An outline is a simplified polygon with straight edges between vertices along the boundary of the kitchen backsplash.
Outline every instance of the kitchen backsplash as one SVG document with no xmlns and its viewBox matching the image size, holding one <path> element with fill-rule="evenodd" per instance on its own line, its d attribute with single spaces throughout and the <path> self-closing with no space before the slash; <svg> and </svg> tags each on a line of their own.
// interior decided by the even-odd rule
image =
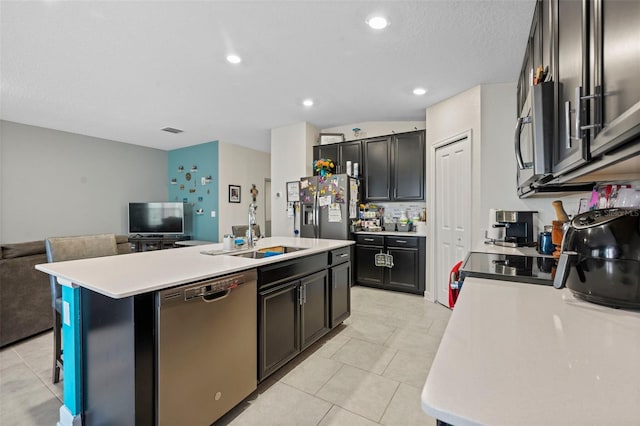
<svg viewBox="0 0 640 426">
<path fill-rule="evenodd" d="M 404 211 L 407 216 L 407 218 L 420 217 L 425 214 L 426 208 L 426 203 L 422 202 L 409 203 L 388 202 L 384 203 L 376 203 L 376 205 L 384 207 L 385 211 L 385 217 L 390 217 L 395 219 L 399 219 Z"/>
</svg>

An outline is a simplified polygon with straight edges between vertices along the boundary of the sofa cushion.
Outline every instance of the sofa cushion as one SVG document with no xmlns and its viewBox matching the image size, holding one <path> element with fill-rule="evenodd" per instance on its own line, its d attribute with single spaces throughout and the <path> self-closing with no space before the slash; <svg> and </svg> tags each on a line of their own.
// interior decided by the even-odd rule
<svg viewBox="0 0 640 426">
<path fill-rule="evenodd" d="M 37 241 L 18 243 L 6 244 L 2 244 L 1 249 L 1 253 L 0 258 L 5 259 L 15 258 L 19 257 L 45 253 L 45 244 L 43 240 Z"/>
</svg>

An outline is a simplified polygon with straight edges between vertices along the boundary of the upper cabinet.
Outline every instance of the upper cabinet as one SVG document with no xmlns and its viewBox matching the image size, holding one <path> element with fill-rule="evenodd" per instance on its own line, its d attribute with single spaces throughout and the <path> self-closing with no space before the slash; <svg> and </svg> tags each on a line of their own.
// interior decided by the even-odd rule
<svg viewBox="0 0 640 426">
<path fill-rule="evenodd" d="M 364 201 L 405 201 L 424 200 L 425 158 L 425 131 L 420 131 L 411 132 L 363 140 L 364 170 Z"/>
<path fill-rule="evenodd" d="M 539 0 L 534 15 L 530 34 L 518 83 L 517 96 L 518 114 L 522 110 L 538 67 L 548 68 L 547 80 L 554 80 L 554 133 L 552 143 L 552 169 L 554 180 L 548 184 L 561 183 L 640 153 L 640 50 L 640 0 Z"/>
<path fill-rule="evenodd" d="M 359 174 L 362 174 L 362 152 L 361 141 L 355 141 L 338 143 L 321 145 L 317 145 L 313 147 L 313 159 L 315 161 L 321 158 L 333 160 L 336 167 L 335 173 L 346 173 L 347 171 L 346 162 L 351 162 L 352 171 L 355 163 L 357 163 L 359 168 Z"/>
<path fill-rule="evenodd" d="M 602 0 L 595 2 L 593 26 L 595 33 L 589 40 L 594 44 L 595 56 L 595 67 L 592 80 L 595 87 L 590 94 L 595 96 L 594 101 L 587 101 L 595 107 L 595 115 L 586 124 L 593 137 L 590 149 L 593 156 L 608 152 L 633 137 L 640 138 L 640 0 Z"/>
</svg>

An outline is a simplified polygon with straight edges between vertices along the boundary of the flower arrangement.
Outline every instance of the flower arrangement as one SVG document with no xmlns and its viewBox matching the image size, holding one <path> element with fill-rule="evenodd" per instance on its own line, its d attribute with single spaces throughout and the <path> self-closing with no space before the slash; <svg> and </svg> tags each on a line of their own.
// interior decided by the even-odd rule
<svg viewBox="0 0 640 426">
<path fill-rule="evenodd" d="M 330 176 L 333 172 L 335 168 L 334 162 L 330 159 L 319 159 L 314 162 L 313 166 L 315 171 L 322 177 L 326 177 Z"/>
</svg>

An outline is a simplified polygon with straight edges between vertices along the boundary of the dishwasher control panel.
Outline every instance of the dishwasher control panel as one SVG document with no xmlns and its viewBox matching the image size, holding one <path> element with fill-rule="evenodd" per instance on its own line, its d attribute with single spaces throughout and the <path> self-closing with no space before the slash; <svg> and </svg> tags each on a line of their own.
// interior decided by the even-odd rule
<svg viewBox="0 0 640 426">
<path fill-rule="evenodd" d="M 178 301 L 188 301 L 197 298 L 206 297 L 218 293 L 233 289 L 244 283 L 256 280 L 256 271 L 252 270 L 240 273 L 217 278 L 213 279 L 185 285 L 181 287 L 172 289 L 164 290 L 158 293 L 160 306 L 161 305 Z"/>
<path fill-rule="evenodd" d="M 185 290 L 184 300 L 189 300 L 193 298 L 205 296 L 224 291 L 235 288 L 244 282 L 244 276 L 240 275 L 236 275 L 227 278 L 206 282 L 196 287 L 193 287 Z"/>
</svg>

